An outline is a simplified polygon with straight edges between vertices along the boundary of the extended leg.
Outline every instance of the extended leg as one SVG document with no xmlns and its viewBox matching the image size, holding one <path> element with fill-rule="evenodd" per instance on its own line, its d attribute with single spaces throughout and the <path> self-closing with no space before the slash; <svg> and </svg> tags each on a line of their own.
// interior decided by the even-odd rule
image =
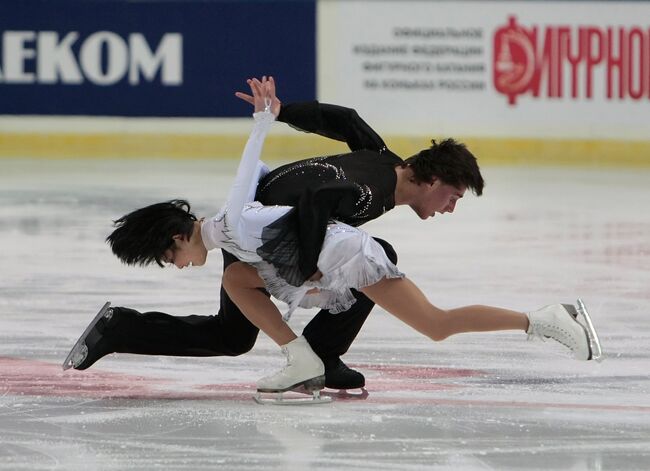
<svg viewBox="0 0 650 471">
<path fill-rule="evenodd" d="M 210 356 L 236 356 L 247 352 L 254 346 L 259 330 L 243 315 L 222 287 L 219 313 L 215 316 L 174 316 L 160 312 L 149 312 L 141 313 L 133 309 L 122 307 L 113 307 L 109 317 L 101 320 L 89 337 L 87 356 L 74 366 L 77 369 L 87 369 L 102 357 L 113 352 L 152 355 L 205 357 Z M 224 268 L 239 260 L 230 254 L 224 251 Z M 267 296 L 264 292 L 260 291 L 260 295 Z"/>
<path fill-rule="evenodd" d="M 421 333 L 434 340 L 439 341 L 457 333 L 470 332 L 512 330 L 521 330 L 526 331 L 528 327 L 528 318 L 525 313 L 487 306 L 470 306 L 447 310 L 440 309 L 432 305 L 417 286 L 407 278 L 402 279 L 385 279 L 371 286 L 361 289 L 365 294 L 389 312 Z"/>
<path fill-rule="evenodd" d="M 448 310 L 442 310 L 430 304 L 419 288 L 409 280 L 405 279 L 386 279 L 363 289 L 364 293 L 388 311 L 418 331 L 434 340 L 439 341 L 457 333 L 511 330 L 523 330 L 530 335 L 551 338 L 569 348 L 577 359 L 588 360 L 593 358 L 589 335 L 585 327 L 577 321 L 573 306 L 560 304 L 551 305 L 534 312 L 525 313 L 487 306 L 469 306 Z M 598 344 L 598 357 L 601 349 Z"/>
</svg>

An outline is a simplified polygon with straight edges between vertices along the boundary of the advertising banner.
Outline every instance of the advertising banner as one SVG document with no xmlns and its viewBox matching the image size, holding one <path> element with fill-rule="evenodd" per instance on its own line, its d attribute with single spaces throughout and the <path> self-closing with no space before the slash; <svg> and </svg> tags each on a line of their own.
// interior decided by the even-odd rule
<svg viewBox="0 0 650 471">
<path fill-rule="evenodd" d="M 70 115 L 172 117 L 232 117 L 249 115 L 250 109 L 233 96 L 236 90 L 246 90 L 245 78 L 269 73 L 282 80 L 284 100 L 307 100 L 316 98 L 315 1 L 179 1 L 21 0 L 3 3 L 0 16 L 0 115 Z"/>
<path fill-rule="evenodd" d="M 319 3 L 319 96 L 321 100 L 345 104 L 355 108 L 378 128 L 405 135 L 440 134 L 491 136 L 602 138 L 650 140 L 650 2 L 431 2 L 414 1 L 394 2 L 357 1 L 349 2 L 327 1 Z"/>
</svg>

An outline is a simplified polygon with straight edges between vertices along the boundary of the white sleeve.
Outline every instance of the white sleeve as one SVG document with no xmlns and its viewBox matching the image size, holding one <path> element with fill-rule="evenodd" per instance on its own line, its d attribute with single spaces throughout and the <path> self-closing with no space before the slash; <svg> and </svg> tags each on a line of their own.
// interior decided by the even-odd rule
<svg viewBox="0 0 650 471">
<path fill-rule="evenodd" d="M 225 217 L 227 226 L 232 230 L 237 230 L 239 221 L 245 204 L 250 202 L 250 188 L 253 180 L 259 173 L 257 169 L 265 138 L 267 133 L 276 117 L 269 111 L 258 112 L 253 115 L 255 123 L 244 149 L 237 173 L 235 181 L 230 190 L 226 205 L 227 209 Z"/>
</svg>

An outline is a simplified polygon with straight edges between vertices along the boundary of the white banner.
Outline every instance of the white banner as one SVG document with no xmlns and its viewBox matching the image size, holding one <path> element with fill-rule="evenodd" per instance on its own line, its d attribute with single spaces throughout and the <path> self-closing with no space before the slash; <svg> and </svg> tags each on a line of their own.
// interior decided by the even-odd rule
<svg viewBox="0 0 650 471">
<path fill-rule="evenodd" d="M 353 107 L 374 127 L 383 134 L 423 135 L 436 134 L 488 137 L 608 138 L 650 140 L 650 4 L 645 2 L 518 2 L 335 1 L 319 2 L 318 27 L 318 94 L 319 100 Z"/>
</svg>

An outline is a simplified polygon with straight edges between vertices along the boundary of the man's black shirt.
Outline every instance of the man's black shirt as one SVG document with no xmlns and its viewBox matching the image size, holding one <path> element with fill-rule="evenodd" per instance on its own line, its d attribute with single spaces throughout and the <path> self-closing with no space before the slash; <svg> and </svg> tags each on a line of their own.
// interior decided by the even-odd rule
<svg viewBox="0 0 650 471">
<path fill-rule="evenodd" d="M 346 142 L 352 152 L 337 155 L 307 159 L 285 165 L 275 169 L 263 178 L 258 185 L 256 199 L 266 205 L 283 204 L 297 207 L 306 206 L 313 210 L 327 212 L 328 217 L 356 226 L 376 218 L 393 208 L 396 183 L 395 167 L 403 163 L 402 159 L 387 149 L 382 139 L 351 109 L 333 105 L 321 104 L 315 101 L 282 106 L 278 119 L 297 129 Z"/>
<path fill-rule="evenodd" d="M 317 262 L 328 222 L 333 219 L 355 226 L 362 224 L 378 217 L 395 206 L 394 196 L 397 180 L 395 167 L 403 163 L 402 159 L 387 149 L 382 139 L 358 115 L 354 110 L 334 105 L 312 102 L 283 105 L 278 120 L 286 123 L 299 130 L 346 142 L 352 152 L 331 156 L 310 158 L 279 167 L 260 180 L 255 199 L 266 205 L 288 205 L 297 208 L 267 232 L 268 242 L 258 253 L 277 267 L 285 279 L 292 278 L 292 284 L 300 284 L 317 270 Z M 300 275 L 283 273 L 278 265 L 284 263 L 288 270 L 291 265 L 295 266 L 295 260 L 291 259 L 291 247 L 298 244 Z"/>
</svg>

